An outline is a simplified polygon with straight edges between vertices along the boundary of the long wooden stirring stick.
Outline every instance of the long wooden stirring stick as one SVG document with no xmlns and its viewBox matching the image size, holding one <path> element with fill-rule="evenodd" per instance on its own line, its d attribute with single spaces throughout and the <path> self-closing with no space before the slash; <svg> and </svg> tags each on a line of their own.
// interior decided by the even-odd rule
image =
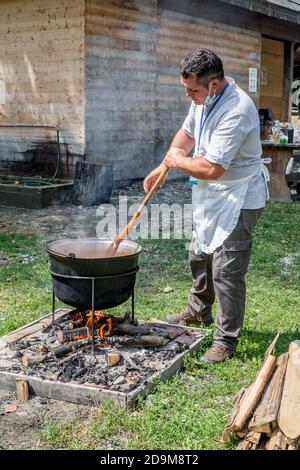
<svg viewBox="0 0 300 470">
<path fill-rule="evenodd" d="M 107 257 L 111 257 L 115 255 L 121 242 L 127 237 L 134 224 L 141 214 L 143 210 L 167 174 L 169 169 L 169 168 L 163 165 L 163 169 L 160 175 L 151 189 L 142 202 L 137 210 L 123 230 L 117 235 L 112 243 L 108 248 L 106 253 Z"/>
</svg>

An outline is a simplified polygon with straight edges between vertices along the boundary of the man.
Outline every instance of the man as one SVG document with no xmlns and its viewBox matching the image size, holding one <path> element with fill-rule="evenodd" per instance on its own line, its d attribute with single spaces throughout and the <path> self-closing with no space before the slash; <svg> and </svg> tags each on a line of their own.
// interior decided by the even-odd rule
<svg viewBox="0 0 300 470">
<path fill-rule="evenodd" d="M 197 49 L 189 53 L 181 63 L 181 80 L 186 96 L 192 100 L 191 107 L 182 127 L 176 134 L 162 163 L 144 179 L 144 188 L 147 193 L 158 177 L 164 165 L 182 170 L 189 175 L 192 186 L 192 197 L 194 234 L 189 253 L 189 259 L 193 282 L 188 298 L 187 306 L 181 312 L 167 317 L 169 323 L 183 324 L 196 323 L 208 325 L 213 322 L 211 310 L 216 296 L 219 306 L 216 321 L 216 331 L 213 344 L 202 358 L 204 362 L 213 363 L 222 362 L 234 354 L 242 328 L 245 306 L 245 276 L 249 261 L 252 242 L 252 232 L 266 202 L 266 179 L 261 162 L 260 125 L 257 111 L 251 99 L 235 83 L 231 78 L 224 76 L 222 60 L 214 53 L 206 49 Z M 189 152 L 194 148 L 194 158 L 188 157 Z"/>
</svg>

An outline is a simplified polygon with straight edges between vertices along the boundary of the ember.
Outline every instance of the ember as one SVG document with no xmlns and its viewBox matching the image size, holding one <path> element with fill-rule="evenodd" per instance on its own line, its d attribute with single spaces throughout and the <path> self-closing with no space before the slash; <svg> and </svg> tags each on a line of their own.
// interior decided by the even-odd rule
<svg viewBox="0 0 300 470">
<path fill-rule="evenodd" d="M 94 328 L 94 333 L 95 337 L 103 338 L 110 335 L 113 330 L 112 317 L 108 315 L 101 311 L 96 311 L 94 315 L 94 325 L 92 325 L 93 321 L 93 316 L 91 311 L 83 312 L 79 311 L 74 314 L 74 320 L 68 324 L 68 328 L 66 330 L 62 330 L 58 336 L 59 340 L 62 342 L 69 340 L 70 341 L 77 341 L 85 338 L 92 339 L 92 331 Z"/>
<path fill-rule="evenodd" d="M 121 318 L 99 311 L 95 311 L 94 319 L 94 351 L 92 350 L 91 327 L 91 312 L 77 310 L 67 311 L 61 309 L 55 312 L 55 320 L 52 324 L 51 314 L 2 338 L 0 344 L 0 388 L 15 389 L 16 378 L 22 378 L 28 381 L 30 393 L 83 403 L 99 403 L 103 399 L 112 399 L 122 406 L 130 406 L 140 393 L 144 394 L 144 388 L 150 389 L 149 383 L 157 377 L 167 378 L 182 366 L 183 357 L 186 352 L 198 349 L 205 334 L 204 330 L 180 327 L 157 322 L 149 323 L 141 321 L 132 325 L 130 313 Z M 63 389 L 67 386 L 72 385 L 72 389 Z"/>
</svg>

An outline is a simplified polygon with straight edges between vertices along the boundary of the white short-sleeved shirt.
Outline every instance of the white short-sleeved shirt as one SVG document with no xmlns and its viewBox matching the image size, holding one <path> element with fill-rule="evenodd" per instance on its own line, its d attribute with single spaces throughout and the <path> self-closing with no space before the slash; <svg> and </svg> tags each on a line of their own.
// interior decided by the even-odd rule
<svg viewBox="0 0 300 470">
<path fill-rule="evenodd" d="M 213 109 L 204 125 L 200 143 L 199 136 L 201 115 L 203 106 L 192 103 L 188 114 L 182 126 L 184 132 L 195 139 L 194 156 L 204 156 L 209 162 L 217 164 L 225 169 L 225 174 L 217 181 L 239 179 L 254 174 L 250 180 L 242 209 L 257 209 L 265 206 L 267 196 L 265 179 L 261 172 L 261 163 L 262 149 L 260 139 L 260 125 L 258 113 L 252 100 L 242 89 L 237 86 L 233 79 L 225 77 L 229 84 L 220 100 Z"/>
</svg>

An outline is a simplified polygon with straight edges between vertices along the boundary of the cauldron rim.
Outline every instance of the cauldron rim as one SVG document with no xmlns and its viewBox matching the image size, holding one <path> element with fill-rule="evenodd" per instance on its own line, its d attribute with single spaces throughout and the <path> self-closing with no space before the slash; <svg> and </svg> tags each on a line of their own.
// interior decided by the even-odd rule
<svg viewBox="0 0 300 470">
<path fill-rule="evenodd" d="M 78 242 L 82 241 L 87 242 L 105 242 L 106 245 L 111 244 L 114 240 L 103 238 L 81 237 L 80 238 L 76 237 L 70 237 L 66 238 L 62 238 L 48 241 L 45 244 L 45 248 L 47 252 L 51 255 L 53 255 L 57 258 L 63 259 L 67 259 L 70 257 L 55 250 L 50 246 L 56 243 L 62 242 L 62 243 L 78 241 Z M 120 247 L 125 246 L 134 248 L 134 252 L 127 254 L 123 254 L 119 256 L 105 257 L 87 258 L 79 257 L 75 257 L 76 260 L 87 260 L 91 261 L 96 260 L 107 260 L 105 261 L 113 260 L 130 258 L 136 256 L 140 254 L 142 250 L 142 246 L 135 242 L 131 240 L 126 239 L 121 243 Z"/>
</svg>

